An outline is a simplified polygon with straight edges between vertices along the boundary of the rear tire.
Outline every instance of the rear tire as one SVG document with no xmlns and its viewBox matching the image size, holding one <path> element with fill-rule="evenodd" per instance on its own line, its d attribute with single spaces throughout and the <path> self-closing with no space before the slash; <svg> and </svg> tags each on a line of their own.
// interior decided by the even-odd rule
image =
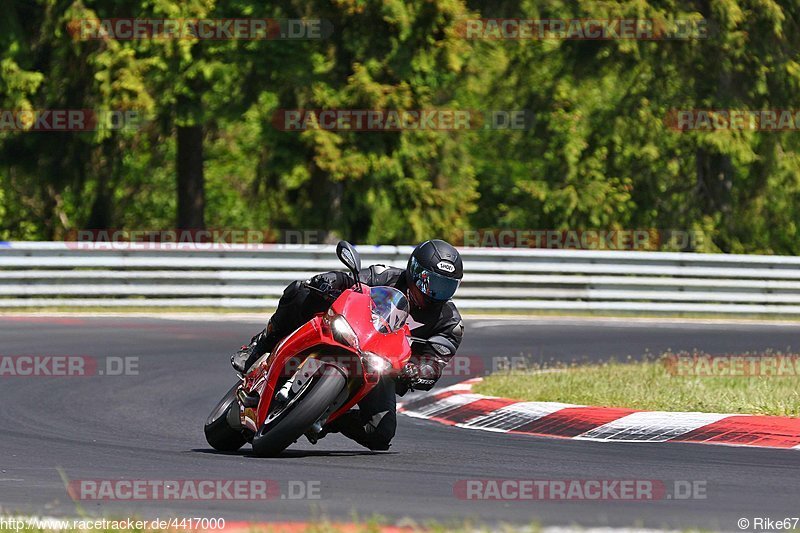
<svg viewBox="0 0 800 533">
<path fill-rule="evenodd" d="M 297 399 L 297 403 L 287 407 L 285 412 L 267 428 L 267 423 L 263 425 L 253 439 L 253 450 L 256 455 L 264 457 L 273 457 L 278 455 L 285 449 L 303 435 L 325 412 L 337 399 L 347 383 L 344 377 L 337 369 L 327 367 L 318 379 L 302 397 Z"/>
<path fill-rule="evenodd" d="M 235 429 L 230 426 L 227 419 L 229 413 L 232 408 L 238 408 L 238 402 L 236 395 L 239 386 L 238 384 L 233 386 L 217 405 L 209 416 L 204 427 L 204 431 L 208 444 L 218 451 L 231 452 L 239 450 L 246 442 L 246 439 L 240 430 Z"/>
</svg>

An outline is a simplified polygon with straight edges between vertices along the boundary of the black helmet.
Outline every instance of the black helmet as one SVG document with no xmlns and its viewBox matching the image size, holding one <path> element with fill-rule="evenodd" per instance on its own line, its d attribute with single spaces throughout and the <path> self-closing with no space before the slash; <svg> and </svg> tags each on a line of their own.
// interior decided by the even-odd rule
<svg viewBox="0 0 800 533">
<path fill-rule="evenodd" d="M 459 252 L 450 244 L 442 240 L 428 240 L 418 245 L 412 253 L 407 266 L 406 275 L 411 299 L 416 306 L 423 308 L 433 304 L 440 304 L 452 298 L 460 284 L 463 274 L 463 265 Z"/>
</svg>

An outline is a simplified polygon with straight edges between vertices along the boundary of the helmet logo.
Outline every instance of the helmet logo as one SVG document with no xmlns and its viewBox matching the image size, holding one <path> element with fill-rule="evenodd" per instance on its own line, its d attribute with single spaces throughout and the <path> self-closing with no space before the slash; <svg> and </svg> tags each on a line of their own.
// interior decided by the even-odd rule
<svg viewBox="0 0 800 533">
<path fill-rule="evenodd" d="M 437 269 L 450 273 L 451 273 L 455 272 L 455 267 L 452 263 L 444 261 L 441 261 L 436 265 Z"/>
</svg>

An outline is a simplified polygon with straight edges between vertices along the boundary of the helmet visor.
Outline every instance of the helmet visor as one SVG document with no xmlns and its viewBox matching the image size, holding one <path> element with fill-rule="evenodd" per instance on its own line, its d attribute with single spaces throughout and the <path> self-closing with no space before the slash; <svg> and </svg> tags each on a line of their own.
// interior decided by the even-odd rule
<svg viewBox="0 0 800 533">
<path fill-rule="evenodd" d="M 411 269 L 414 285 L 427 297 L 436 301 L 445 301 L 450 299 L 455 293 L 460 284 L 461 280 L 444 276 L 425 268 L 419 264 L 415 257 L 411 259 Z"/>
</svg>

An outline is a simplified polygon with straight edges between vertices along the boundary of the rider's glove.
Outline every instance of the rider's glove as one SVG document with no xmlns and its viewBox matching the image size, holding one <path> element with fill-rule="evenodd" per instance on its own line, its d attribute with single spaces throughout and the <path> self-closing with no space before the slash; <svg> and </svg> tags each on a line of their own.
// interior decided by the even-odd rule
<svg viewBox="0 0 800 533">
<path fill-rule="evenodd" d="M 414 391 L 414 386 L 418 383 L 420 374 L 419 369 L 415 364 L 407 362 L 396 378 L 396 391 L 398 395 L 403 396 L 410 390 Z"/>
</svg>

